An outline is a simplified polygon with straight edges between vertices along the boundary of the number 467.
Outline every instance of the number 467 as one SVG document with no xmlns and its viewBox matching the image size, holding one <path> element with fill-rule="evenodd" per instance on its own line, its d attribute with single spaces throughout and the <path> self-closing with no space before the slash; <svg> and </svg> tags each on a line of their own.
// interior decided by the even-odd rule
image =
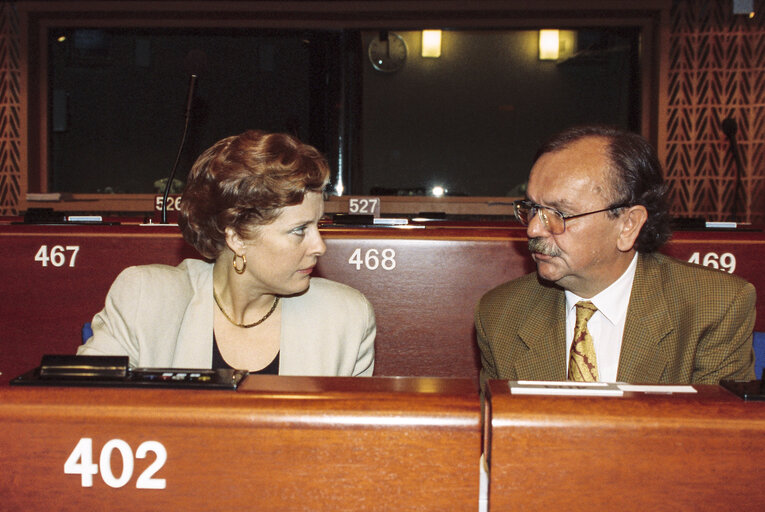
<svg viewBox="0 0 765 512">
<path fill-rule="evenodd" d="M 65 246 L 56 245 L 51 247 L 50 252 L 47 245 L 42 245 L 38 250 L 33 260 L 40 262 L 42 267 L 47 267 L 49 263 L 55 267 L 62 267 L 68 262 L 68 267 L 75 267 L 76 258 L 80 247 L 71 245 Z"/>
</svg>

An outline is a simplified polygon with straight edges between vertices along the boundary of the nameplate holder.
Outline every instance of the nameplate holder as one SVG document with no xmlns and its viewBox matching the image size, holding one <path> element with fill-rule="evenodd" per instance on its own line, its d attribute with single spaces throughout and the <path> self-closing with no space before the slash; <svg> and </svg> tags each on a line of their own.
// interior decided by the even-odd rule
<svg viewBox="0 0 765 512">
<path fill-rule="evenodd" d="M 350 215 L 370 215 L 374 218 L 380 217 L 381 205 L 381 199 L 378 197 L 350 197 L 348 203 L 348 209 L 347 213 Z"/>
<path fill-rule="evenodd" d="M 764 380 L 739 381 L 731 380 L 722 380 L 719 385 L 736 395 L 743 400 L 748 401 L 765 401 L 765 386 L 763 386 Z"/>
<path fill-rule="evenodd" d="M 167 206 L 166 219 L 168 224 L 177 224 L 181 203 L 182 194 L 169 194 L 167 198 Z M 157 224 L 162 223 L 162 216 L 163 194 L 155 195 L 154 202 L 153 223 Z"/>
</svg>

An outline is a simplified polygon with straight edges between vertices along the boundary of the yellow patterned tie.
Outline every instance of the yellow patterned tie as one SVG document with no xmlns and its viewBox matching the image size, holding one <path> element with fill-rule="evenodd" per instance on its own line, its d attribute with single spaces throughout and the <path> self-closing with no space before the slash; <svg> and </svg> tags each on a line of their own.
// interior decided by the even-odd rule
<svg viewBox="0 0 765 512">
<path fill-rule="evenodd" d="M 576 304 L 576 321 L 573 341 L 571 346 L 568 375 L 569 381 L 576 381 L 593 382 L 598 381 L 598 374 L 596 357 L 593 340 L 587 328 L 587 323 L 597 309 L 590 301 L 581 301 Z"/>
</svg>

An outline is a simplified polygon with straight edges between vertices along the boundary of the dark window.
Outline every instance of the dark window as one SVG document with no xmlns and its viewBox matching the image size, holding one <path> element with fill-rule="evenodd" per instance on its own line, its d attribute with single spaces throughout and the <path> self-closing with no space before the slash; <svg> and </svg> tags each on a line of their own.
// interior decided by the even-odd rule
<svg viewBox="0 0 765 512">
<path fill-rule="evenodd" d="M 640 131 L 639 28 L 600 28 L 563 31 L 560 59 L 553 61 L 538 60 L 538 30 L 443 30 L 440 58 L 421 57 L 421 31 L 216 29 L 161 29 L 61 28 L 49 30 L 49 191 L 80 193 L 150 193 L 160 191 L 173 165 L 183 131 L 189 75 L 198 73 L 188 138 L 176 177 L 182 180 L 198 154 L 218 139 L 252 128 L 293 133 L 326 153 L 335 174 L 333 186 L 347 194 L 426 195 L 438 184 L 454 195 L 491 196 L 520 195 L 536 147 L 549 135 L 574 123 L 603 122 Z M 381 71 L 370 55 L 370 45 L 387 52 L 388 41 L 394 53 L 405 46 L 406 58 Z"/>
</svg>

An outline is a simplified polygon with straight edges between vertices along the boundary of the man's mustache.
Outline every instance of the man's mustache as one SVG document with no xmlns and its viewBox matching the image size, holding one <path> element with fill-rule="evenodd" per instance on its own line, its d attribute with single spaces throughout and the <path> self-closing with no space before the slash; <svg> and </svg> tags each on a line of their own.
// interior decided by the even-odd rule
<svg viewBox="0 0 765 512">
<path fill-rule="evenodd" d="M 528 239 L 528 248 L 531 253 L 538 253 L 553 257 L 557 257 L 561 255 L 560 249 L 555 246 L 549 245 L 545 242 L 545 240 L 539 237 L 538 237 Z"/>
</svg>

